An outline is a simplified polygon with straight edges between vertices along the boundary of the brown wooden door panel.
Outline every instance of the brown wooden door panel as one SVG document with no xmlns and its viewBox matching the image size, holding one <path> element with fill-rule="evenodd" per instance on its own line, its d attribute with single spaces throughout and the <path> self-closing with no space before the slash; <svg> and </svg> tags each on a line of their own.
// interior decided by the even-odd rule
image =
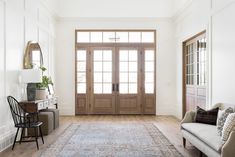
<svg viewBox="0 0 235 157">
<path fill-rule="evenodd" d="M 119 95 L 118 98 L 118 106 L 119 114 L 141 114 L 141 108 L 140 103 L 138 96 L 134 95 L 130 95 L 126 94 L 128 95 Z"/>
<path fill-rule="evenodd" d="M 144 99 L 143 106 L 143 113 L 146 114 L 156 114 L 155 111 L 156 113 L 155 95 L 151 94 L 146 94 Z"/>
<path fill-rule="evenodd" d="M 92 105 L 93 103 L 92 108 L 92 114 L 115 114 L 115 97 L 111 95 L 94 95 L 94 99 Z"/>
<path fill-rule="evenodd" d="M 85 94 L 83 95 L 79 95 L 75 96 L 78 98 L 76 98 L 77 100 L 76 101 L 77 103 L 75 111 L 76 114 L 87 114 L 87 106 L 86 95 Z"/>
</svg>

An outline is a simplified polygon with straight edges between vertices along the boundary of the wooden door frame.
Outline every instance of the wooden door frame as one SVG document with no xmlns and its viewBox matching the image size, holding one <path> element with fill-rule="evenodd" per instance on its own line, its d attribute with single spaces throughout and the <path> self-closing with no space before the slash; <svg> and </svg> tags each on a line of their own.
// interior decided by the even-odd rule
<svg viewBox="0 0 235 157">
<path fill-rule="evenodd" d="M 141 47 L 140 50 L 143 54 L 143 52 L 144 49 L 141 48 L 149 49 L 147 48 L 152 48 L 154 51 L 154 72 L 155 70 L 154 77 L 154 116 L 156 113 L 156 101 L 157 97 L 156 93 L 157 79 L 156 74 L 157 76 L 157 69 L 156 65 L 157 61 L 156 54 L 157 56 L 157 44 L 156 46 L 157 40 L 157 31 L 153 29 L 104 29 L 106 30 L 100 29 L 76 29 L 75 32 L 75 48 L 74 46 L 75 52 L 75 93 L 75 114 L 76 116 L 77 98 L 77 73 L 77 51 L 79 48 L 83 48 L 86 47 L 88 51 L 88 55 L 92 54 L 91 53 L 90 49 L 94 47 L 107 47 L 114 46 L 115 48 L 115 53 L 117 49 L 117 47 Z M 105 32 L 153 32 L 154 34 L 154 42 L 152 43 L 106 43 L 77 43 L 77 32 L 98 32 L 96 31 Z M 86 109 L 87 107 L 87 113 L 83 113 L 86 114 L 92 114 L 90 110 L 90 100 L 89 96 L 86 96 L 87 100 Z M 146 114 L 143 112 L 143 108 L 145 104 L 145 103 L 142 98 L 141 105 L 141 114 Z M 139 93 L 142 95 L 144 92 L 144 91 L 143 87 L 142 90 L 143 92 Z M 87 90 L 91 91 L 88 87 Z M 115 109 L 117 113 L 117 108 L 115 108 Z M 90 79 L 86 80 L 89 81 L 89 80 Z M 116 102 L 118 101 L 116 100 L 115 100 Z M 88 70 L 88 65 L 87 68 Z"/>
<path fill-rule="evenodd" d="M 182 47 L 182 52 L 183 50 L 182 55 L 183 53 L 182 58 L 182 116 L 183 118 L 186 112 L 186 65 L 185 67 L 186 62 L 185 58 L 186 52 L 186 43 L 194 39 L 196 40 L 197 38 L 198 37 L 202 35 L 202 34 L 206 34 L 206 30 L 204 30 L 199 33 L 195 35 L 184 41 L 183 40 Z"/>
</svg>

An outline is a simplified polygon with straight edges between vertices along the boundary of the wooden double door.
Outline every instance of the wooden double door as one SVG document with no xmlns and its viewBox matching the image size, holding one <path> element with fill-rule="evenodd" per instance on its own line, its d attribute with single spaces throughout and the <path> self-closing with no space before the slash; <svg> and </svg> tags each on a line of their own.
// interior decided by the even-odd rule
<svg viewBox="0 0 235 157">
<path fill-rule="evenodd" d="M 200 108 L 206 109 L 207 97 L 207 63 L 206 42 L 206 34 L 207 33 L 204 32 L 200 33 L 194 37 L 184 42 L 184 47 L 183 72 L 183 103 L 184 101 L 183 110 L 183 114 L 187 113 L 186 112 L 186 111 L 195 110 L 197 106 L 202 107 Z"/>
<path fill-rule="evenodd" d="M 155 114 L 155 79 L 155 49 L 151 47 L 135 46 L 125 46 L 104 46 L 100 47 L 94 46 L 86 46 L 76 48 L 76 106 L 75 108 L 76 114 Z"/>
</svg>

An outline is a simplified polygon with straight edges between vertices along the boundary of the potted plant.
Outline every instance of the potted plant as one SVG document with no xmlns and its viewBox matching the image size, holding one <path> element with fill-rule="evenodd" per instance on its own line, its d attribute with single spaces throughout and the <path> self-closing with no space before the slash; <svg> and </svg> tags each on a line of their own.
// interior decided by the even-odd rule
<svg viewBox="0 0 235 157">
<path fill-rule="evenodd" d="M 41 83 L 37 83 L 36 98 L 36 99 L 41 100 L 46 99 L 48 95 L 48 85 L 51 84 L 53 85 L 53 83 L 50 77 L 49 77 L 45 75 L 44 74 L 44 73 L 47 69 L 44 67 L 40 67 L 40 68 L 42 71 L 42 81 Z"/>
</svg>

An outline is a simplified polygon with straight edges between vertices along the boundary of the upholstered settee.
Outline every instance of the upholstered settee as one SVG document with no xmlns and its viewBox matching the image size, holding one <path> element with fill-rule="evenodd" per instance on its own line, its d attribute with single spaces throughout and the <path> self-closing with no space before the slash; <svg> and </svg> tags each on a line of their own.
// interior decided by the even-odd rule
<svg viewBox="0 0 235 157">
<path fill-rule="evenodd" d="M 181 122 L 181 131 L 183 139 L 183 144 L 185 148 L 186 142 L 186 140 L 196 147 L 202 152 L 209 157 L 235 157 L 235 128 L 234 126 L 231 132 L 230 132 L 228 140 L 224 143 L 221 138 L 217 132 L 217 129 L 215 125 L 211 125 L 200 123 L 195 123 L 194 120 L 195 122 L 196 111 L 190 111 L 185 114 L 185 115 L 182 121 Z M 231 107 L 235 110 L 235 105 L 225 104 L 220 103 L 213 106 L 215 107 L 212 108 L 218 107 L 222 110 L 226 108 Z"/>
</svg>

